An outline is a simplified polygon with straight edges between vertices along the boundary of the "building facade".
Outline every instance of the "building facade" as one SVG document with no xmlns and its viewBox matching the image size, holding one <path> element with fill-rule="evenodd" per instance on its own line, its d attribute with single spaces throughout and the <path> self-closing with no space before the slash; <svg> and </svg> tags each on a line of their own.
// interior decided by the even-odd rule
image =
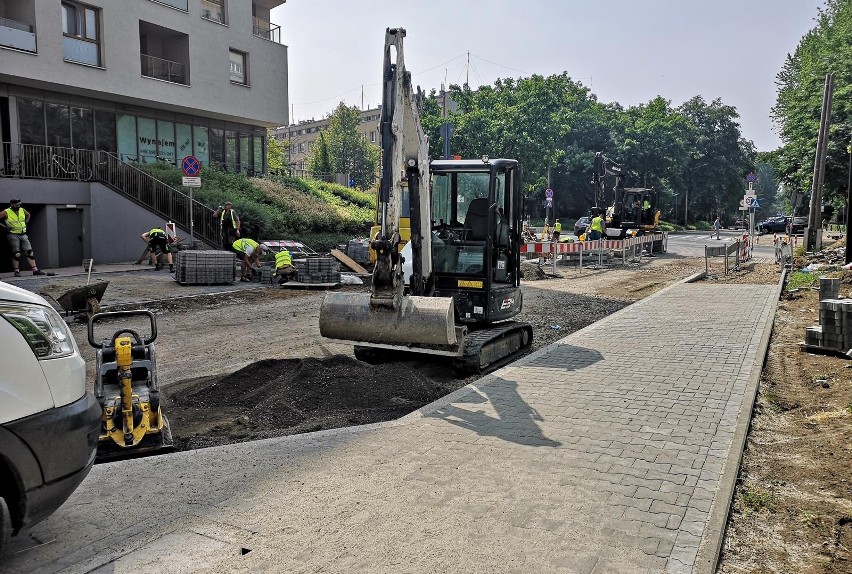
<svg viewBox="0 0 852 574">
<path fill-rule="evenodd" d="M 72 0 L 0 0 L 0 142 L 0 195 L 1 202 L 13 191 L 24 199 L 33 215 L 33 228 L 56 229 L 62 217 L 53 212 L 64 207 L 52 203 L 63 183 L 50 180 L 50 173 L 35 179 L 18 179 L 21 149 L 45 149 L 52 158 L 56 149 L 105 150 L 129 162 L 166 162 L 178 164 L 183 157 L 194 154 L 203 164 L 250 173 L 264 172 L 267 129 L 288 123 L 287 46 L 282 43 L 280 26 L 270 22 L 270 11 L 286 0 Z M 86 195 L 79 182 L 73 186 L 74 208 L 81 211 L 84 256 L 106 261 L 98 251 L 97 229 L 103 227 L 93 216 L 101 211 L 92 205 L 101 192 Z M 135 203 L 110 201 L 110 219 L 149 219 Z M 62 236 L 46 231 L 45 241 L 50 245 L 46 266 L 64 263 L 52 252 Z M 132 229 L 135 238 L 143 231 Z"/>
</svg>

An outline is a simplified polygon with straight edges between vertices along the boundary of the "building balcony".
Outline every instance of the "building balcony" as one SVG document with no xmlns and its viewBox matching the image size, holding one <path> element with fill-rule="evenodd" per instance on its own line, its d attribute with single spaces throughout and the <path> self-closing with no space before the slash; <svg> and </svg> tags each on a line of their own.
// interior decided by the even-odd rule
<svg viewBox="0 0 852 574">
<path fill-rule="evenodd" d="M 188 85 L 184 64 L 144 54 L 141 54 L 141 72 L 143 76 L 173 83 Z"/>
<path fill-rule="evenodd" d="M 6 18 L 0 18 L 0 45 L 21 50 L 32 52 L 36 53 L 36 38 L 31 25 Z"/>
<path fill-rule="evenodd" d="M 256 17 L 253 17 L 253 35 L 276 43 L 281 43 L 281 30 L 280 26 Z"/>
</svg>

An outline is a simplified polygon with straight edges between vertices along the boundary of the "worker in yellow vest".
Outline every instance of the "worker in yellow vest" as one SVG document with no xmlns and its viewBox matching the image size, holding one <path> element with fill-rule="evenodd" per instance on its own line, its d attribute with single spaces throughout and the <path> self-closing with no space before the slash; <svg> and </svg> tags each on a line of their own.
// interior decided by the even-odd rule
<svg viewBox="0 0 852 574">
<path fill-rule="evenodd" d="M 590 230 L 588 239 L 593 241 L 601 239 L 605 228 L 605 224 L 604 220 L 599 211 L 596 211 L 591 221 L 589 226 Z"/>
<path fill-rule="evenodd" d="M 5 230 L 13 257 L 12 262 L 15 277 L 20 277 L 19 265 L 22 255 L 26 256 L 33 275 L 47 275 L 39 269 L 34 258 L 32 247 L 27 235 L 27 224 L 30 219 L 30 213 L 22 207 L 20 199 L 10 199 L 10 207 L 0 213 L 0 226 Z"/>
<path fill-rule="evenodd" d="M 562 225 L 558 217 L 555 221 L 553 231 L 553 242 L 559 242 L 560 236 L 561 235 Z"/>
<path fill-rule="evenodd" d="M 174 272 L 172 253 L 168 241 L 166 232 L 162 228 L 154 227 L 150 231 L 146 232 L 141 235 L 142 240 L 148 245 L 151 261 L 155 266 L 157 272 L 163 267 L 159 261 L 159 254 L 164 253 L 171 272 Z"/>
<path fill-rule="evenodd" d="M 296 270 L 292 263 L 292 258 L 290 252 L 283 248 L 281 251 L 275 254 L 275 274 L 279 277 L 278 284 L 282 285 L 296 276 Z"/>
<path fill-rule="evenodd" d="M 241 282 L 247 282 L 251 281 L 252 268 L 259 264 L 259 259 L 262 254 L 267 252 L 269 248 L 265 243 L 260 243 L 248 238 L 240 238 L 233 242 L 232 246 L 234 251 L 241 260 Z"/>
</svg>

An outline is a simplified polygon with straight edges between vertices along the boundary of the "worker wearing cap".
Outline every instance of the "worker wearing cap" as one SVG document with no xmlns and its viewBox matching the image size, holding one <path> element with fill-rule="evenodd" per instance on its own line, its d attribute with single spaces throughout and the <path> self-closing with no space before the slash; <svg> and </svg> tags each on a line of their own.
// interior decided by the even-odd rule
<svg viewBox="0 0 852 574">
<path fill-rule="evenodd" d="M 248 238 L 240 238 L 233 242 L 232 248 L 242 260 L 241 271 L 242 272 L 240 281 L 245 282 L 251 281 L 251 271 L 254 266 L 258 265 L 259 261 L 260 255 L 268 251 L 268 246 L 264 243 L 260 243 Z"/>
<path fill-rule="evenodd" d="M 294 278 L 296 271 L 292 264 L 292 258 L 290 253 L 287 249 L 283 249 L 275 254 L 275 260 L 276 274 L 279 278 L 278 282 L 281 286 L 286 282 Z"/>
<path fill-rule="evenodd" d="M 0 227 L 4 227 L 13 256 L 13 268 L 15 277 L 20 277 L 19 265 L 22 255 L 26 255 L 33 275 L 46 275 L 38 267 L 34 258 L 32 247 L 27 235 L 27 224 L 31 217 L 29 212 L 21 207 L 21 199 L 11 199 L 9 208 L 0 212 Z"/>
<path fill-rule="evenodd" d="M 238 215 L 232 208 L 232 202 L 226 201 L 223 206 L 220 206 L 214 211 L 213 216 L 220 219 L 223 250 L 231 250 L 233 244 L 236 239 L 240 238 L 240 229 L 241 223 Z"/>
<path fill-rule="evenodd" d="M 162 228 L 156 227 L 141 235 L 142 240 L 148 245 L 152 264 L 156 264 L 156 270 L 163 268 L 159 262 L 159 252 L 165 253 L 170 272 L 174 272 L 173 262 L 171 250 L 167 238 L 166 232 Z"/>
</svg>

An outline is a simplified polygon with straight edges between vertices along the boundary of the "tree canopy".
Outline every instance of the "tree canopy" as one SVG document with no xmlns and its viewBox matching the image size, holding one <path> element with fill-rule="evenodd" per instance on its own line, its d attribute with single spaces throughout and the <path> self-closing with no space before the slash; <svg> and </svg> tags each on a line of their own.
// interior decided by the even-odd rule
<svg viewBox="0 0 852 574">
<path fill-rule="evenodd" d="M 812 181 L 826 74 L 833 73 L 834 87 L 823 196 L 828 201 L 843 202 L 847 187 L 849 154 L 847 147 L 852 139 L 852 28 L 852 4 L 847 0 L 828 0 L 816 19 L 816 24 L 800 41 L 794 53 L 789 55 L 777 77 L 778 93 L 773 115 L 783 143 L 777 158 L 778 174 L 788 193 L 798 191 L 809 193 Z"/>
<path fill-rule="evenodd" d="M 358 130 L 360 119 L 360 111 L 355 107 L 348 107 L 342 101 L 329 118 L 329 127 L 311 147 L 309 154 L 310 171 L 320 178 L 336 173 L 347 174 L 359 189 L 367 189 L 375 183 L 378 169 L 380 152 L 377 146 L 370 144 Z"/>
<path fill-rule="evenodd" d="M 547 77 L 508 78 L 472 91 L 469 86 L 450 86 L 449 95 L 459 108 L 443 119 L 433 91 L 423 107 L 423 122 L 434 151 L 441 149 L 440 125 L 447 120 L 455 125 L 450 152 L 467 157 L 505 157 L 518 159 L 523 166 L 525 190 L 531 211 L 539 212 L 544 202 L 544 192 L 549 187 L 553 190 L 557 216 L 579 216 L 587 213 L 594 201 L 594 191 L 590 182 L 596 152 L 602 152 L 633 174 L 629 186 L 653 187 L 661 193 L 663 210 L 674 212 L 674 200 L 688 207 L 689 220 L 713 219 L 717 213 L 733 215 L 743 194 L 746 174 L 756 168 L 754 146 L 741 137 L 736 109 L 717 100 L 708 104 L 698 96 L 675 109 L 668 100 L 658 96 L 645 104 L 624 108 L 617 104 L 601 104 L 588 88 L 563 73 Z"/>
</svg>

